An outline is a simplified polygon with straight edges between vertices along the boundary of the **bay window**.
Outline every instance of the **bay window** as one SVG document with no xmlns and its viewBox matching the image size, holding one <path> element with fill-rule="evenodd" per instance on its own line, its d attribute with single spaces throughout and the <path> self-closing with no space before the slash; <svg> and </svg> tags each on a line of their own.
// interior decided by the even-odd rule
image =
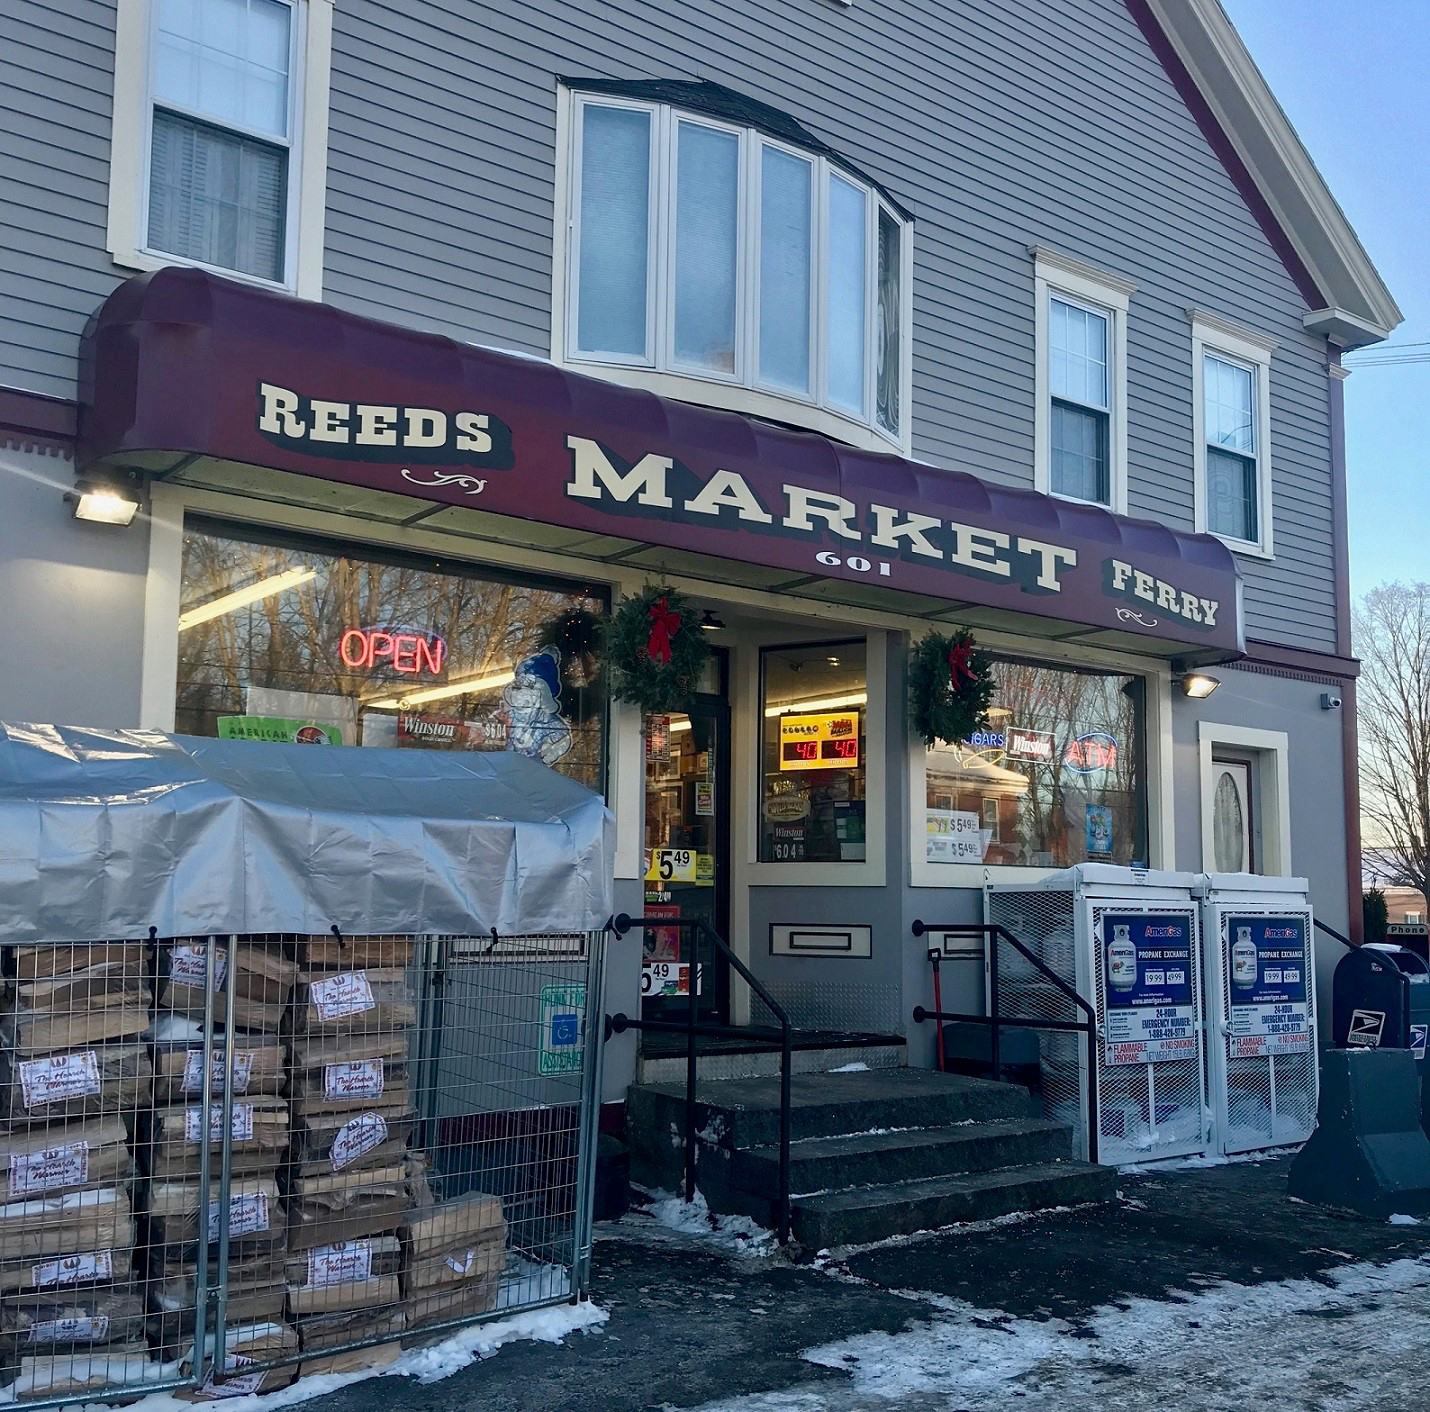
<svg viewBox="0 0 1430 1412">
<path fill-rule="evenodd" d="M 571 102 L 570 191 L 567 222 L 563 358 L 624 369 L 623 380 L 836 434 L 851 425 L 902 448 L 907 440 L 906 380 L 908 223 L 878 189 L 821 151 L 802 150 L 759 129 L 710 114 L 617 96 L 574 95 Z M 656 379 L 695 379 L 707 386 L 705 395 Z"/>
</svg>

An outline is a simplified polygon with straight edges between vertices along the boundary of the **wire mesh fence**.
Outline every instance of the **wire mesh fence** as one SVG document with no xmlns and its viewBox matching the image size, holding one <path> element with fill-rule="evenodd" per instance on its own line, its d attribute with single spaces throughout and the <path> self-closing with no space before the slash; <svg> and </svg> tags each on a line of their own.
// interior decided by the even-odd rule
<svg viewBox="0 0 1430 1412">
<path fill-rule="evenodd" d="M 39 1403 L 125 1399 L 166 1388 L 212 1398 L 277 1388 L 306 1373 L 340 1371 L 392 1361 L 401 1348 L 497 1313 L 570 1299 L 585 1287 L 600 1055 L 586 1019 L 599 1014 L 603 935 L 538 937 L 254 936 L 15 946 L 0 952 L 4 986 L 0 1029 L 0 1397 Z"/>
</svg>

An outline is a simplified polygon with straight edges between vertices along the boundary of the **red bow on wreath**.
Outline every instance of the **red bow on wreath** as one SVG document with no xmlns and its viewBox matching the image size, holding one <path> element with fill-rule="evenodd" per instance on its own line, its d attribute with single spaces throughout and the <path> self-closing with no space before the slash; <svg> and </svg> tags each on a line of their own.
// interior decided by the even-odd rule
<svg viewBox="0 0 1430 1412">
<path fill-rule="evenodd" d="M 967 677 L 970 683 L 976 681 L 976 676 L 969 665 L 972 648 L 970 644 L 961 642 L 953 645 L 948 654 L 948 663 L 950 671 L 950 686 L 955 692 L 959 690 L 960 676 Z"/>
<path fill-rule="evenodd" d="M 652 624 L 646 650 L 649 658 L 658 665 L 668 665 L 672 659 L 671 638 L 680 631 L 681 623 L 680 615 L 669 608 L 667 597 L 663 595 L 648 609 Z"/>
</svg>

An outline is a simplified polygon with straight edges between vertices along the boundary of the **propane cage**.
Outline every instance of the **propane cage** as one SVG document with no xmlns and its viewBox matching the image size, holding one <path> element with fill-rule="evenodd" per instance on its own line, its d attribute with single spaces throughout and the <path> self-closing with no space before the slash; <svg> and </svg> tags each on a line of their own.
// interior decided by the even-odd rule
<svg viewBox="0 0 1430 1412">
<path fill-rule="evenodd" d="M 1217 1152 L 1227 1155 L 1305 1142 L 1315 1127 L 1319 1094 L 1314 924 L 1307 879 L 1212 873 L 1202 880 L 1202 933 L 1206 960 L 1207 1064 Z"/>
<path fill-rule="evenodd" d="M 986 920 L 1003 926 L 1094 1007 L 1098 1034 L 1091 1070 L 1082 1036 L 1071 1032 L 1040 1031 L 1040 1097 L 1045 1115 L 1074 1129 L 1074 1152 L 1086 1159 L 1089 1084 L 1097 1084 L 1098 1160 L 1107 1165 L 1135 1164 L 1204 1153 L 1210 1139 L 1203 1052 L 1203 990 L 1199 908 L 1193 895 L 1199 879 L 1191 875 L 1085 863 L 1033 883 L 986 883 Z M 999 956 L 1000 1012 L 1010 1016 L 1077 1019 L 1071 1000 L 1012 948 L 1005 945 Z M 1159 960 L 1132 960 L 1136 971 L 1113 974 L 1109 958 L 1130 946 Z"/>
</svg>

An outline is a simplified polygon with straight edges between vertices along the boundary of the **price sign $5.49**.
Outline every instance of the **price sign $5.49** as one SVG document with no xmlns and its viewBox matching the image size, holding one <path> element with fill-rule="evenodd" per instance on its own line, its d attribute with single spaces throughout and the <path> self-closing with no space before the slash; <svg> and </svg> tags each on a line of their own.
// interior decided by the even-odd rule
<svg viewBox="0 0 1430 1412">
<path fill-rule="evenodd" d="M 661 848 L 651 851 L 649 864 L 646 873 L 646 880 L 664 883 L 696 883 L 698 853 L 689 849 Z"/>
</svg>

